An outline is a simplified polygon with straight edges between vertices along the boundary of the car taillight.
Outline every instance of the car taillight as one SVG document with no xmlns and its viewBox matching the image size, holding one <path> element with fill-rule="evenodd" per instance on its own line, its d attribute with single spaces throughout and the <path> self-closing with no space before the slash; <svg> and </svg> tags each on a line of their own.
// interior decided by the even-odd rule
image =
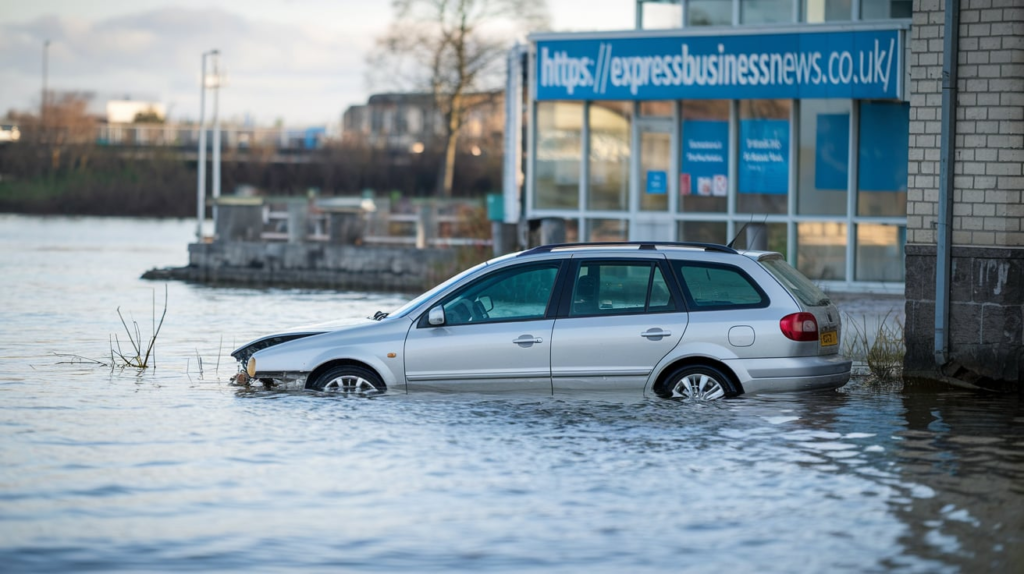
<svg viewBox="0 0 1024 574">
<path fill-rule="evenodd" d="M 804 312 L 791 314 L 786 316 L 780 320 L 780 327 L 782 332 L 787 338 L 797 341 L 817 341 L 819 336 L 817 323 L 813 314 Z"/>
</svg>

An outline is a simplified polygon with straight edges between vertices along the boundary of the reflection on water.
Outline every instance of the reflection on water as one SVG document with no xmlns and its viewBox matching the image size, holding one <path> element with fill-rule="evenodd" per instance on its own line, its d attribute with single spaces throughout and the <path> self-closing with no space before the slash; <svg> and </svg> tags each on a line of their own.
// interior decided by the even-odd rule
<svg viewBox="0 0 1024 574">
<path fill-rule="evenodd" d="M 400 306 L 402 296 L 283 290 L 234 290 L 169 283 L 169 311 L 157 345 L 157 369 L 139 375 L 86 365 L 57 364 L 53 351 L 102 359 L 109 354 L 109 336 L 122 330 L 115 308 L 131 314 L 148 337 L 154 285 L 136 279 L 149 266 L 183 264 L 192 225 L 186 222 L 44 219 L 0 216 L 0 267 L 4 273 L 0 331 L 0 561 L 6 570 L 370 570 L 609 571 L 907 572 L 1018 571 L 1024 562 L 1024 414 L 1017 399 L 955 392 L 912 394 L 854 385 L 839 392 L 746 397 L 712 403 L 691 403 L 621 396 L 551 397 L 446 394 L 358 396 L 301 392 L 245 391 L 225 384 L 234 369 L 228 351 L 258 334 L 290 325 L 359 317 Z"/>
</svg>

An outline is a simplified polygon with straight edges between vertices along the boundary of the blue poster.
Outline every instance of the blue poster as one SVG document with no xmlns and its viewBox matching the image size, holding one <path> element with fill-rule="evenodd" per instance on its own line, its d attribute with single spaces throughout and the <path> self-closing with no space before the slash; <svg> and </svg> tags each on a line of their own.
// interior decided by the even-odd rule
<svg viewBox="0 0 1024 574">
<path fill-rule="evenodd" d="M 684 120 L 682 124 L 682 149 L 680 183 L 680 191 L 681 195 L 726 196 L 728 191 L 728 154 L 729 122 L 712 120 Z"/>
<path fill-rule="evenodd" d="M 646 173 L 646 193 L 654 195 L 663 195 L 667 193 L 667 171 L 648 170 Z"/>
<path fill-rule="evenodd" d="M 873 103 L 863 102 L 860 108 L 859 155 L 859 165 L 858 169 L 859 189 L 863 191 L 906 191 L 908 180 L 909 118 L 909 103 Z"/>
<path fill-rule="evenodd" d="M 667 33 L 663 36 L 625 37 L 610 34 L 604 38 L 566 39 L 565 34 L 535 34 L 536 100 L 650 100 L 787 98 L 898 99 L 902 93 L 904 39 L 907 32 L 894 23 L 892 28 L 850 31 L 807 31 L 783 33 L 745 32 L 714 34 Z"/>
<path fill-rule="evenodd" d="M 758 194 L 784 194 L 788 193 L 789 173 L 789 158 L 790 124 L 789 120 L 765 119 L 750 119 L 740 121 L 739 180 L 739 193 Z"/>
<path fill-rule="evenodd" d="M 816 120 L 815 161 L 815 188 L 819 190 L 833 190 L 844 191 L 848 188 L 849 138 L 849 128 L 850 116 L 847 112 L 843 114 L 818 114 Z"/>
</svg>

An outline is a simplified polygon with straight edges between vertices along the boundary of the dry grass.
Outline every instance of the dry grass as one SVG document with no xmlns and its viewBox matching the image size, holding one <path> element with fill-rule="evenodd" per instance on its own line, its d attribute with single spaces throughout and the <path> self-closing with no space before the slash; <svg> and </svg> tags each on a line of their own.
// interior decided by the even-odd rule
<svg viewBox="0 0 1024 574">
<path fill-rule="evenodd" d="M 118 336 L 114 335 L 110 346 L 112 368 L 116 366 L 123 368 L 132 368 L 143 370 L 149 367 L 151 357 L 155 368 L 155 343 L 167 312 L 167 287 L 165 284 L 165 297 L 162 316 L 157 324 L 155 314 L 155 290 L 153 297 L 153 330 L 148 342 L 144 342 L 137 322 L 133 320 L 131 329 L 122 315 L 119 306 L 117 312 L 126 331 L 132 350 L 123 351 Z"/>
<path fill-rule="evenodd" d="M 904 335 L 904 326 L 898 318 L 892 316 L 891 312 L 883 316 L 873 331 L 868 327 L 866 318 L 862 317 L 859 323 L 848 315 L 845 322 L 848 327 L 846 333 L 845 354 L 855 361 L 866 364 L 869 373 L 873 380 L 882 383 L 891 383 L 900 381 L 902 377 L 903 361 L 906 349 Z"/>
</svg>

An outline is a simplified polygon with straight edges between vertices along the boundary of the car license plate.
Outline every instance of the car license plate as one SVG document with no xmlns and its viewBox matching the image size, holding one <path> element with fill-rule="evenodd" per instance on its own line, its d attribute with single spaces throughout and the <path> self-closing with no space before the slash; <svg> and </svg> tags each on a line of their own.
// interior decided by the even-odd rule
<svg viewBox="0 0 1024 574">
<path fill-rule="evenodd" d="M 838 341 L 837 331 L 833 330 L 821 333 L 820 338 L 820 342 L 821 346 L 830 346 L 837 345 Z"/>
</svg>

